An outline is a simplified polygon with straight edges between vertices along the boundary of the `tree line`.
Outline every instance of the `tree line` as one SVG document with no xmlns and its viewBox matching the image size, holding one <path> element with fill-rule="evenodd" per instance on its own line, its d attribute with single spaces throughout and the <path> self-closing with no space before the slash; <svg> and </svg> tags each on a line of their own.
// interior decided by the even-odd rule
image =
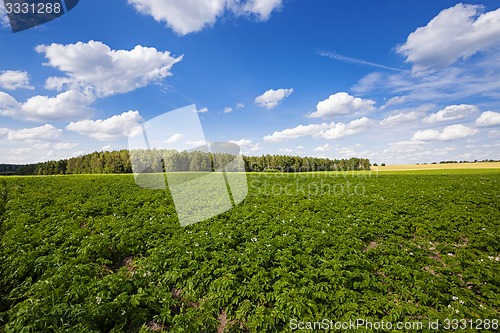
<svg viewBox="0 0 500 333">
<path fill-rule="evenodd" d="M 217 170 L 233 160 L 235 156 L 228 153 L 210 153 L 198 151 L 184 151 L 180 152 L 173 150 L 122 150 L 118 151 L 95 152 L 85 155 L 61 160 L 22 165 L 8 164 L 0 164 L 0 175 L 52 175 L 75 174 L 106 174 L 131 173 L 138 168 L 149 172 L 166 171 L 212 171 Z M 370 160 L 361 158 L 337 159 L 266 154 L 259 156 L 243 156 L 245 171 L 250 172 L 292 172 L 370 170 Z M 136 165 L 132 165 L 131 158 Z"/>
</svg>

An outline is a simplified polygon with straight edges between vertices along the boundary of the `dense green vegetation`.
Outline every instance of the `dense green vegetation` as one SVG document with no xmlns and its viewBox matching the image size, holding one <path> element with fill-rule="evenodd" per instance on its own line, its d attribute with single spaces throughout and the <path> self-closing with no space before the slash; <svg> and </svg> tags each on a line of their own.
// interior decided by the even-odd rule
<svg viewBox="0 0 500 333">
<path fill-rule="evenodd" d="M 500 170 L 415 172 L 376 175 L 370 172 L 286 173 L 256 173 L 248 175 L 249 194 L 242 204 L 219 216 L 184 228 L 180 227 L 168 191 L 142 189 L 134 185 L 133 175 L 86 175 L 0 178 L 1 205 L 0 286 L 0 332 L 135 332 L 140 331 L 215 332 L 225 326 L 226 332 L 288 332 L 290 320 L 314 321 L 326 318 L 338 321 L 360 318 L 390 321 L 441 319 L 498 319 L 500 315 L 500 191 Z M 491 327 L 481 332 L 495 332 Z"/>
<path fill-rule="evenodd" d="M 132 168 L 129 150 L 96 152 L 90 154 L 63 160 L 24 165 L 0 164 L 0 175 L 50 175 L 73 174 L 103 174 L 132 173 Z M 244 157 L 246 171 L 260 172 L 265 171 L 301 172 L 314 171 L 321 171 L 370 170 L 370 160 L 361 158 L 337 159 L 276 155 L 268 155 Z M 218 160 L 223 161 L 230 161 L 234 156 L 220 153 L 214 154 L 197 151 L 188 152 L 184 151 L 180 152 L 173 150 L 133 151 L 131 152 L 141 155 L 144 163 L 161 163 L 161 165 L 151 165 L 152 170 L 164 168 L 168 171 L 204 171 L 208 169 L 213 169 Z M 166 156 L 166 160 L 156 159 L 151 159 L 152 151 L 160 156 Z"/>
</svg>

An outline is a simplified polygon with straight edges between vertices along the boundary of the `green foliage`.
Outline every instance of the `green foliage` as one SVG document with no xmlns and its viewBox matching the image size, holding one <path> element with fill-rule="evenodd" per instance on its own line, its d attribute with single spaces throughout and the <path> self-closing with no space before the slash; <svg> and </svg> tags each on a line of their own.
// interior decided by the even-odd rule
<svg viewBox="0 0 500 333">
<path fill-rule="evenodd" d="M 132 173 L 133 167 L 130 160 L 130 156 L 134 156 L 134 167 L 140 166 L 140 169 L 149 169 L 155 172 L 159 170 L 172 171 L 210 171 L 219 170 L 233 160 L 236 156 L 226 153 L 208 153 L 199 151 L 181 152 L 174 150 L 123 150 L 110 152 L 96 152 L 66 160 L 52 161 L 27 165 L 20 165 L 0 164 L 0 175 L 52 175 L 75 174 L 111 174 Z M 268 155 L 244 157 L 246 171 L 259 172 L 271 172 L 336 171 L 361 170 L 370 170 L 370 163 L 368 159 L 353 158 L 347 159 L 335 159 L 291 156 L 266 154 Z"/>
<path fill-rule="evenodd" d="M 452 318 L 498 318 L 500 314 L 500 238 L 498 231 L 500 216 L 500 173 L 496 171 L 373 175 L 366 173 L 249 174 L 249 196 L 232 210 L 206 221 L 182 228 L 178 224 L 174 205 L 167 191 L 142 189 L 136 186 L 132 175 L 41 177 L 5 177 L 0 183 L 8 190 L 0 236 L 0 332 L 214 332 L 223 327 L 229 332 L 290 332 L 289 321 L 294 318 L 304 321 L 316 321 L 326 318 L 338 321 L 360 318 L 375 321 L 407 321 Z"/>
</svg>

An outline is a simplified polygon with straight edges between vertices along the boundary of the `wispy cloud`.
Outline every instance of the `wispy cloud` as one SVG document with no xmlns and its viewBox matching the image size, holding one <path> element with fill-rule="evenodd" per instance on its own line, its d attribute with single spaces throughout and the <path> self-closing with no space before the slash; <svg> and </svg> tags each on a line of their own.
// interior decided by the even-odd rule
<svg viewBox="0 0 500 333">
<path fill-rule="evenodd" d="M 318 51 L 317 54 L 321 56 L 327 57 L 331 59 L 347 63 L 364 66 L 368 66 L 380 68 L 395 71 L 403 72 L 404 70 L 375 63 L 371 62 L 361 59 L 345 56 L 337 53 L 336 52 Z"/>
</svg>

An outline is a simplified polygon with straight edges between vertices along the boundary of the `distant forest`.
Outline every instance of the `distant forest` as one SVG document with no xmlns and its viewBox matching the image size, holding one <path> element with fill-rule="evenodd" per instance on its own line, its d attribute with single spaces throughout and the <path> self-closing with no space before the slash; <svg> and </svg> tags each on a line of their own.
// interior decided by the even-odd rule
<svg viewBox="0 0 500 333">
<path fill-rule="evenodd" d="M 72 158 L 25 165 L 0 164 L 0 175 L 52 175 L 75 174 L 106 174 L 133 173 L 129 150 L 116 151 L 95 152 L 90 154 Z M 370 170 L 370 160 L 361 158 L 335 159 L 278 155 L 267 155 L 258 156 L 244 156 L 245 169 L 249 172 L 290 172 Z M 151 153 L 143 153 L 142 164 L 161 163 L 161 165 L 151 165 L 151 170 L 182 171 L 186 170 L 197 171 L 207 171 L 216 169 L 218 164 L 223 164 L 231 161 L 235 157 L 229 154 L 214 154 L 197 151 L 187 152 L 170 151 L 156 151 L 157 156 L 169 156 L 165 159 L 151 159 Z M 142 151 L 132 151 L 140 155 Z M 165 161 L 170 164 L 165 165 Z"/>
</svg>

